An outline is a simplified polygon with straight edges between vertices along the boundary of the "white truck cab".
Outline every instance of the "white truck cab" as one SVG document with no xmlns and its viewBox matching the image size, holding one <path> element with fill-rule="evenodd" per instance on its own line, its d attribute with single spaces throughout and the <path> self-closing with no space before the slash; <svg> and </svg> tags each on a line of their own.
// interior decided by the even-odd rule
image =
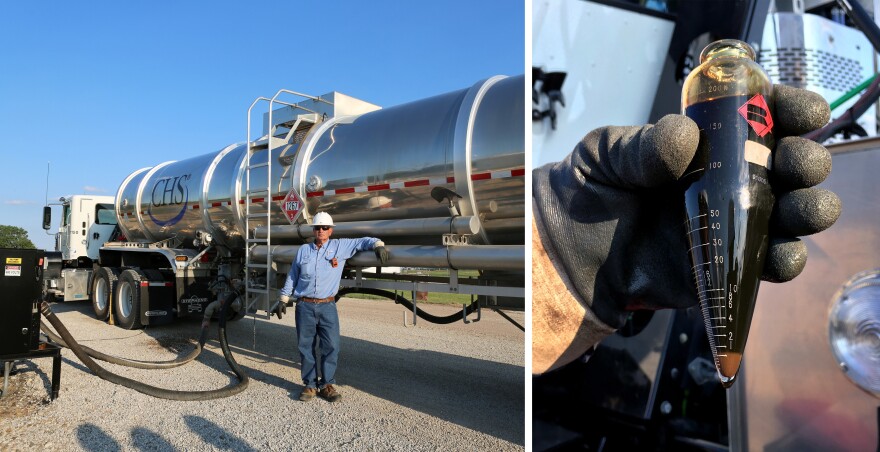
<svg viewBox="0 0 880 452">
<path fill-rule="evenodd" d="M 48 291 L 58 297 L 63 296 L 64 301 L 85 300 L 90 298 L 89 288 L 93 271 L 93 262 L 98 261 L 100 248 L 110 239 L 117 225 L 114 200 L 112 196 L 74 195 L 60 198 L 62 208 L 60 225 L 56 237 L 56 259 L 60 259 L 60 273 L 47 272 L 46 283 Z M 51 212 L 48 206 L 44 210 L 43 228 L 47 230 L 51 228 Z"/>
<path fill-rule="evenodd" d="M 114 204 L 114 197 L 108 196 L 75 195 L 62 199 L 61 223 L 56 238 L 56 249 L 62 253 L 62 259 L 70 264 L 78 262 L 91 269 L 91 261 L 97 260 L 100 247 L 109 239 L 117 223 Z"/>
</svg>

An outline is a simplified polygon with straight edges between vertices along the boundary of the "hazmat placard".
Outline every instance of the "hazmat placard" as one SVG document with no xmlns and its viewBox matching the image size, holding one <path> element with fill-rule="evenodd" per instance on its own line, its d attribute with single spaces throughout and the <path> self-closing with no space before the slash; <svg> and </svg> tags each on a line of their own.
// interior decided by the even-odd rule
<svg viewBox="0 0 880 452">
<path fill-rule="evenodd" d="M 19 265 L 6 265 L 5 268 L 5 276 L 9 277 L 10 276 L 14 276 L 16 277 L 21 276 L 21 266 Z"/>
<path fill-rule="evenodd" d="M 298 194 L 295 189 L 291 189 L 281 202 L 281 208 L 290 224 L 295 224 L 297 219 L 300 215 L 304 206 Z"/>
</svg>

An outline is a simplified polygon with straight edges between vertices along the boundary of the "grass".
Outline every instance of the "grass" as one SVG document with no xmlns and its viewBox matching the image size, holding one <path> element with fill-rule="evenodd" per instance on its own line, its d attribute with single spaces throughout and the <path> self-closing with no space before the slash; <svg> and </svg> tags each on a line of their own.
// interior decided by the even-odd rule
<svg viewBox="0 0 880 452">
<path fill-rule="evenodd" d="M 459 294 L 439 292 L 422 293 L 427 299 L 419 298 L 418 303 L 466 305 L 471 303 L 471 296 L 467 294 Z M 449 277 L 449 270 L 441 269 L 419 269 L 407 268 L 401 273 L 405 275 L 415 275 L 437 277 Z M 366 294 L 353 293 L 345 296 L 358 299 L 379 300 L 387 300 L 387 298 Z M 468 278 L 476 278 L 480 273 L 476 270 L 463 270 L 458 272 L 459 279 Z M 411 291 L 404 291 L 401 296 L 411 300 L 412 295 Z"/>
</svg>

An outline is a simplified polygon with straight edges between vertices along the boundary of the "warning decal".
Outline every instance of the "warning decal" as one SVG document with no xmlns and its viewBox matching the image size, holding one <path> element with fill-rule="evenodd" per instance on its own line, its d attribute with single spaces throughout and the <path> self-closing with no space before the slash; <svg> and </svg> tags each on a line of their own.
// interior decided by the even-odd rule
<svg viewBox="0 0 880 452">
<path fill-rule="evenodd" d="M 291 189 L 281 202 L 281 208 L 290 224 L 295 224 L 297 219 L 300 215 L 304 206 L 295 189 Z"/>
<path fill-rule="evenodd" d="M 773 120 L 771 116 L 769 108 L 763 96 L 759 93 L 753 97 L 739 108 L 738 111 L 746 120 L 759 137 L 763 137 L 771 131 L 773 126 Z"/>
<path fill-rule="evenodd" d="M 22 262 L 22 258 L 17 258 L 7 257 L 6 260 L 6 264 L 21 264 Z"/>
<path fill-rule="evenodd" d="M 19 265 L 6 265 L 5 268 L 5 276 L 21 276 L 21 266 Z"/>
</svg>

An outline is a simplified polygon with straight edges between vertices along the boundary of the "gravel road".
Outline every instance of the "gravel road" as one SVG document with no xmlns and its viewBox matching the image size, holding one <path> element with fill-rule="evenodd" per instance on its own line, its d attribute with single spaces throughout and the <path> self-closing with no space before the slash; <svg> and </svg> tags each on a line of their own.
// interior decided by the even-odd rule
<svg viewBox="0 0 880 452">
<path fill-rule="evenodd" d="M 494 312 L 483 310 L 481 322 L 471 324 L 433 325 L 419 319 L 417 327 L 403 327 L 403 308 L 390 302 L 344 299 L 339 304 L 342 327 L 342 346 L 337 378 L 343 399 L 333 405 L 319 398 L 307 403 L 297 401 L 301 388 L 293 315 L 268 320 L 248 318 L 228 325 L 229 339 L 235 358 L 251 377 L 249 389 L 231 398 L 200 402 L 182 402 L 157 399 L 102 380 L 90 373 L 69 350 L 62 351 L 61 394 L 55 402 L 45 403 L 50 385 L 52 359 L 45 358 L 19 362 L 6 396 L 0 399 L 0 450 L 235 450 L 524 450 L 524 334 Z M 135 359 L 157 361 L 186 355 L 192 348 L 199 329 L 198 320 L 184 320 L 172 325 L 137 331 L 123 330 L 92 319 L 88 303 L 55 303 L 52 308 L 79 342 L 102 352 Z M 202 390 L 219 388 L 237 381 L 227 366 L 212 327 L 213 338 L 196 362 L 171 370 L 142 370 L 101 363 L 107 370 L 168 389 Z M 456 308 L 436 305 L 419 305 L 434 314 L 447 315 Z M 522 325 L 524 313 L 511 313 Z"/>
</svg>

